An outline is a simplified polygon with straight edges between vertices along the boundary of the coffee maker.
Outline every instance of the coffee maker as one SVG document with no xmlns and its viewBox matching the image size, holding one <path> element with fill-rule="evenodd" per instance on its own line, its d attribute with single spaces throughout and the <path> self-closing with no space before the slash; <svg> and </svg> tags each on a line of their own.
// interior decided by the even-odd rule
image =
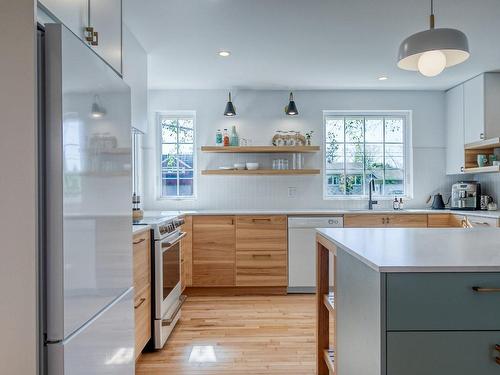
<svg viewBox="0 0 500 375">
<path fill-rule="evenodd" d="M 480 209 L 480 205 L 481 187 L 480 183 L 476 181 L 461 181 L 463 182 L 458 182 L 452 185 L 451 206 L 449 207 L 453 210 L 473 210 Z"/>
</svg>

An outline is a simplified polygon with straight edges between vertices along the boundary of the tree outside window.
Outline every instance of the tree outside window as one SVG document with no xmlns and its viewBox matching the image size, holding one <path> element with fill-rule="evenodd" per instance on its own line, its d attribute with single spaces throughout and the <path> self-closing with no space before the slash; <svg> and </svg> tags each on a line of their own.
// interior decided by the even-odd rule
<svg viewBox="0 0 500 375">
<path fill-rule="evenodd" d="M 194 196 L 195 161 L 194 154 L 194 143 L 195 139 L 194 132 L 195 121 L 194 116 L 159 115 L 159 123 L 161 142 L 160 169 L 160 196 L 163 198 L 188 198 Z"/>
<path fill-rule="evenodd" d="M 325 115 L 325 198 L 333 198 L 345 196 L 364 197 L 368 195 L 368 183 L 372 178 L 375 182 L 375 195 L 382 196 L 403 196 L 407 195 L 406 166 L 406 155 L 405 132 L 407 119 L 406 115 L 388 113 L 381 115 Z"/>
</svg>

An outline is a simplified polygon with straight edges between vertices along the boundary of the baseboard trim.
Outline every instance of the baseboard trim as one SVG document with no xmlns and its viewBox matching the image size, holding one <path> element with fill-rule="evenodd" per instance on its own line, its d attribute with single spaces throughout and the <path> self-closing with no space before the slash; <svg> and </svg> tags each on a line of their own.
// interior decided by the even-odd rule
<svg viewBox="0 0 500 375">
<path fill-rule="evenodd" d="M 284 287 L 187 287 L 183 293 L 189 296 L 234 296 L 257 295 L 287 295 L 287 287 L 283 286 Z"/>
</svg>

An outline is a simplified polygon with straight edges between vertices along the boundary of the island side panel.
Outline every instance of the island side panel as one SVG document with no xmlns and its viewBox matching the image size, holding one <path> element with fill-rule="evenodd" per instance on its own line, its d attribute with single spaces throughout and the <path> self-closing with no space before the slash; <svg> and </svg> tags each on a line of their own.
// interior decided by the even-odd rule
<svg viewBox="0 0 500 375">
<path fill-rule="evenodd" d="M 336 363 L 337 375 L 351 375 L 355 374 L 372 375 L 381 375 L 385 373 L 385 353 L 385 327 L 385 274 L 377 272 L 343 250 L 338 247 L 336 261 L 336 291 L 335 302 L 337 311 L 336 338 L 337 342 L 336 355 Z"/>
</svg>

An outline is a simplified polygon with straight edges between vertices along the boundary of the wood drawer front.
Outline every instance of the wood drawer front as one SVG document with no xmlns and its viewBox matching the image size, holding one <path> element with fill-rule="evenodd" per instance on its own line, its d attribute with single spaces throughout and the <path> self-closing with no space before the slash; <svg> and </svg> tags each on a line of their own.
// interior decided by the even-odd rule
<svg viewBox="0 0 500 375">
<path fill-rule="evenodd" d="M 398 228 L 418 228 L 427 227 L 427 219 L 428 221 L 427 215 L 421 214 L 414 215 L 408 214 L 397 214 L 395 215 L 386 215 L 386 221 L 387 227 Z"/>
<path fill-rule="evenodd" d="M 369 228 L 371 227 L 376 228 L 385 227 L 385 220 L 388 215 L 382 214 L 345 214 L 344 217 L 344 227 L 349 228 Z"/>
<path fill-rule="evenodd" d="M 134 286 L 136 293 L 140 293 L 145 288 L 151 285 L 151 251 L 150 234 L 148 230 L 133 237 L 133 270 Z"/>
<path fill-rule="evenodd" d="M 472 287 L 500 288 L 500 273 L 392 273 L 387 275 L 386 291 L 387 305 L 387 331 L 451 330 L 500 330 L 500 293 L 482 293 L 473 291 Z"/>
<path fill-rule="evenodd" d="M 467 216 L 468 221 L 472 227 L 498 227 L 498 219 L 487 217 L 471 216 Z"/>
<path fill-rule="evenodd" d="M 236 286 L 288 286 L 287 267 L 287 251 L 272 251 L 268 252 L 258 251 L 237 251 L 236 258 Z"/>
<path fill-rule="evenodd" d="M 494 350 L 496 344 L 500 344 L 500 332 L 484 332 L 470 331 L 468 332 L 388 332 L 387 337 L 387 375 L 446 375 L 450 374 L 457 375 L 469 375 L 473 374 L 490 375 L 498 374 L 500 370 L 500 365 L 496 364 L 495 357 L 499 353 Z"/>
<path fill-rule="evenodd" d="M 260 251 L 286 251 L 287 247 L 287 221 L 286 216 L 238 216 L 236 222 L 236 248 L 239 252 L 241 250 Z"/>
<path fill-rule="evenodd" d="M 135 357 L 138 357 L 151 337 L 151 288 L 148 287 L 134 297 L 135 328 Z"/>
<path fill-rule="evenodd" d="M 235 286 L 235 273 L 234 254 L 232 259 L 226 263 L 219 261 L 213 263 L 205 262 L 193 264 L 193 286 L 200 287 L 212 287 Z"/>
<path fill-rule="evenodd" d="M 433 228 L 441 228 L 452 227 L 453 222 L 451 219 L 451 215 L 449 214 L 429 214 L 428 217 L 428 227 Z"/>
</svg>

